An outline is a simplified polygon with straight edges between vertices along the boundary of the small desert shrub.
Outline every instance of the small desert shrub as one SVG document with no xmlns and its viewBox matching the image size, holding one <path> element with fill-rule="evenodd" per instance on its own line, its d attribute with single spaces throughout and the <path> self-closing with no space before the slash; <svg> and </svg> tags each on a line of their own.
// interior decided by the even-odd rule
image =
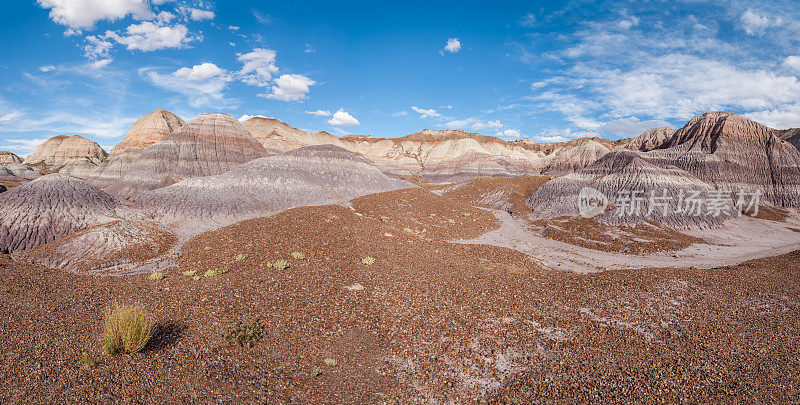
<svg viewBox="0 0 800 405">
<path fill-rule="evenodd" d="M 149 276 L 150 280 L 156 281 L 161 280 L 165 277 L 163 273 L 157 272 L 159 273 L 151 273 Z"/>
<path fill-rule="evenodd" d="M 240 347 L 251 347 L 263 337 L 262 329 L 258 321 L 247 321 L 245 322 L 239 322 L 231 326 L 228 332 L 224 336 L 227 341 Z"/>
<path fill-rule="evenodd" d="M 332 367 L 337 366 L 338 364 L 337 360 L 336 360 L 332 358 L 326 358 L 325 357 L 324 362 L 327 366 Z"/>
<path fill-rule="evenodd" d="M 368 256 L 362 259 L 362 264 L 367 265 L 371 265 L 375 263 L 375 258 L 371 257 L 372 256 Z"/>
<path fill-rule="evenodd" d="M 152 333 L 153 325 L 147 312 L 141 305 L 120 305 L 115 302 L 111 307 L 107 309 L 104 322 L 104 331 L 100 338 L 100 342 L 104 351 L 109 354 L 125 353 L 130 354 L 138 352 L 144 348 L 150 338 Z"/>
<path fill-rule="evenodd" d="M 290 267 L 289 262 L 285 260 L 279 260 L 272 263 L 272 267 L 277 270 L 283 270 L 289 267 Z"/>
<path fill-rule="evenodd" d="M 210 251 L 213 249 L 209 246 L 205 246 L 204 249 L 204 251 Z"/>
<path fill-rule="evenodd" d="M 311 372 L 311 377 L 315 377 L 321 374 L 322 374 L 322 370 L 318 367 L 314 367 Z"/>
<path fill-rule="evenodd" d="M 196 275 L 191 278 L 196 281 L 200 280 L 200 276 Z"/>
<path fill-rule="evenodd" d="M 209 270 L 204 273 L 204 277 L 209 278 L 211 278 L 216 276 L 219 274 L 217 270 Z"/>
<path fill-rule="evenodd" d="M 187 270 L 182 273 L 184 276 L 191 277 L 195 276 L 197 271 L 195 270 Z"/>
<path fill-rule="evenodd" d="M 302 260 L 306 257 L 305 256 L 303 253 L 299 252 L 292 252 L 291 255 L 295 260 Z"/>
<path fill-rule="evenodd" d="M 237 254 L 235 258 L 238 262 L 244 261 L 247 257 L 246 255 L 242 254 Z"/>
</svg>

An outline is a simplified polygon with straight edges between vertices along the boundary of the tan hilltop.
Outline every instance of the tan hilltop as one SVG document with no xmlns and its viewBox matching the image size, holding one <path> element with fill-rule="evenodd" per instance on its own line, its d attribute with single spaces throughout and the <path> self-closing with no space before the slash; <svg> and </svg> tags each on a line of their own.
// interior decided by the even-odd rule
<svg viewBox="0 0 800 405">
<path fill-rule="evenodd" d="M 85 178 L 91 175 L 94 169 L 107 158 L 108 154 L 95 142 L 78 135 L 71 136 L 61 135 L 49 139 L 37 147 L 34 152 L 25 159 L 22 163 L 36 168 L 46 173 L 53 173 L 57 172 L 70 175 L 79 178 Z"/>
<path fill-rule="evenodd" d="M 113 148 L 107 159 L 100 164 L 91 174 L 87 180 L 92 184 L 98 187 L 105 188 L 120 179 L 138 157 L 143 150 L 166 137 L 186 123 L 183 120 L 172 113 L 164 110 L 157 110 L 138 119 L 120 143 Z"/>
</svg>

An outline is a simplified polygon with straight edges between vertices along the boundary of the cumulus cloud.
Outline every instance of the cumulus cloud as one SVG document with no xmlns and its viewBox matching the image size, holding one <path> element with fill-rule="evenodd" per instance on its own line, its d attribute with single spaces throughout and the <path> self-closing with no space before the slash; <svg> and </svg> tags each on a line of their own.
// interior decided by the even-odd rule
<svg viewBox="0 0 800 405">
<path fill-rule="evenodd" d="M 433 117 L 437 117 L 442 115 L 439 113 L 437 113 L 435 109 L 425 109 L 414 106 L 412 106 L 411 109 L 420 114 L 421 114 L 419 118 Z"/>
<path fill-rule="evenodd" d="M 228 29 L 235 32 L 240 30 L 240 28 L 239 26 L 235 26 L 232 25 L 228 26 Z"/>
<path fill-rule="evenodd" d="M 267 87 L 272 78 L 273 74 L 277 73 L 279 69 L 275 64 L 276 60 L 276 51 L 270 49 L 256 48 L 251 52 L 243 54 L 238 54 L 237 59 L 244 64 L 239 74 L 244 83 L 255 86 Z"/>
<path fill-rule="evenodd" d="M 185 67 L 168 74 L 162 74 L 152 69 L 147 68 L 140 70 L 141 74 L 154 85 L 163 89 L 185 95 L 192 106 L 197 108 L 206 107 L 213 107 L 218 108 L 235 106 L 235 102 L 226 98 L 225 92 L 231 79 L 230 75 L 225 74 L 225 70 L 218 67 L 212 63 L 205 63 L 191 68 Z"/>
<path fill-rule="evenodd" d="M 152 51 L 169 48 L 181 48 L 197 38 L 190 37 L 187 27 L 182 24 L 166 25 L 162 23 L 146 21 L 139 24 L 134 24 L 127 27 L 124 34 L 121 35 L 113 31 L 107 31 L 105 37 L 115 41 L 126 46 L 128 50 Z"/>
<path fill-rule="evenodd" d="M 309 78 L 302 75 L 294 74 L 285 74 L 274 80 L 275 84 L 271 87 L 272 93 L 267 95 L 267 97 L 285 101 L 294 101 L 304 99 L 310 91 L 310 86 L 311 86 L 317 83 Z"/>
<path fill-rule="evenodd" d="M 84 40 L 88 43 L 84 46 L 84 56 L 92 60 L 96 60 L 100 59 L 109 58 L 109 53 L 114 44 L 101 36 L 92 36 L 87 36 Z"/>
<path fill-rule="evenodd" d="M 764 33 L 768 28 L 781 25 L 783 22 L 780 17 L 774 17 L 760 13 L 751 9 L 747 9 L 740 17 L 740 21 L 745 32 L 750 35 L 759 35 Z"/>
<path fill-rule="evenodd" d="M 318 116 L 330 116 L 331 114 L 331 112 L 326 110 L 317 110 L 315 111 L 305 111 L 306 115 L 307 114 Z"/>
<path fill-rule="evenodd" d="M 499 132 L 498 131 L 495 135 L 500 137 L 513 138 L 518 138 L 521 136 L 521 132 L 519 130 L 515 129 L 506 129 L 506 130 Z"/>
<path fill-rule="evenodd" d="M 105 59 L 100 59 L 92 61 L 87 64 L 87 66 L 93 69 L 99 69 L 103 68 L 107 66 L 112 62 L 113 62 L 113 59 L 109 58 L 103 58 Z"/>
<path fill-rule="evenodd" d="M 237 121 L 244 122 L 252 118 L 258 117 L 263 118 L 268 118 L 268 117 L 261 115 L 250 115 L 244 114 L 246 115 L 242 115 Z"/>
<path fill-rule="evenodd" d="M 334 113 L 332 118 L 327 121 L 328 124 L 336 126 L 353 126 L 360 125 L 360 122 L 350 114 L 341 109 Z"/>
<path fill-rule="evenodd" d="M 54 65 L 45 65 L 39 67 L 38 70 L 42 72 L 50 72 L 56 69 Z"/>
<path fill-rule="evenodd" d="M 790 55 L 784 60 L 783 65 L 788 68 L 793 70 L 796 72 L 800 72 L 800 56 L 794 55 Z"/>
<path fill-rule="evenodd" d="M 94 27 L 96 22 L 102 20 L 117 20 L 129 15 L 137 19 L 146 19 L 154 17 L 147 0 L 38 0 L 38 4 L 43 8 L 50 9 L 49 17 L 55 22 L 67 26 L 73 30 L 69 32 L 76 33 L 80 30 Z"/>
<path fill-rule="evenodd" d="M 193 21 L 210 20 L 215 18 L 215 13 L 211 11 L 194 8 L 186 6 L 181 6 L 179 9 L 182 14 Z"/>
<path fill-rule="evenodd" d="M 442 51 L 439 52 L 442 53 L 445 51 L 451 53 L 456 53 L 460 51 L 462 47 L 461 43 L 459 39 L 460 38 L 449 38 L 445 46 Z"/>
</svg>

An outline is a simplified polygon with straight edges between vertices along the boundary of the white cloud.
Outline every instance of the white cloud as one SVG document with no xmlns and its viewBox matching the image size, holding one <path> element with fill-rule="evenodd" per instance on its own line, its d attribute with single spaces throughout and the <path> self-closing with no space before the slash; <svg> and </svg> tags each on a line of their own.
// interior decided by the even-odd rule
<svg viewBox="0 0 800 405">
<path fill-rule="evenodd" d="M 179 69 L 173 73 L 174 76 L 188 79 L 194 81 L 205 81 L 217 76 L 225 75 L 227 71 L 210 62 L 206 62 L 199 65 L 195 65 L 191 68 L 185 67 Z"/>
<path fill-rule="evenodd" d="M 391 114 L 392 117 L 401 117 L 409 115 L 407 111 L 396 111 Z"/>
<path fill-rule="evenodd" d="M 250 115 L 244 114 L 246 115 L 242 115 L 237 121 L 244 122 L 252 118 L 258 117 L 263 118 L 268 118 L 268 117 L 261 115 Z"/>
<path fill-rule="evenodd" d="M 243 54 L 238 54 L 237 60 L 242 62 L 243 66 L 240 72 L 241 79 L 245 84 L 256 86 L 267 87 L 272 78 L 273 74 L 277 73 L 279 69 L 275 64 L 276 58 L 276 51 L 270 49 L 256 48 L 251 52 Z"/>
<path fill-rule="evenodd" d="M 194 21 L 210 20 L 215 18 L 215 13 L 211 11 L 194 8 L 185 6 L 181 6 L 179 9 L 181 13 L 189 18 Z"/>
<path fill-rule="evenodd" d="M 663 120 L 651 120 L 641 121 L 636 117 L 626 117 L 607 122 L 597 128 L 598 131 L 610 133 L 618 136 L 621 138 L 631 138 L 637 136 L 650 129 L 658 127 L 670 126 L 670 124 Z"/>
<path fill-rule="evenodd" d="M 1 116 L 0 117 L 0 122 L 10 121 L 16 118 L 18 118 L 22 116 L 22 114 L 18 112 L 10 112 L 12 113 L 7 113 Z"/>
<path fill-rule="evenodd" d="M 100 69 L 105 67 L 110 64 L 114 60 L 110 58 L 103 58 L 105 59 L 100 59 L 92 61 L 87 64 L 87 66 L 93 69 Z"/>
<path fill-rule="evenodd" d="M 53 135 L 62 134 L 78 134 L 106 139 L 120 137 L 124 135 L 138 117 L 130 117 L 120 116 L 110 112 L 95 114 L 80 115 L 66 112 L 54 112 L 38 117 L 27 117 L 11 121 L 0 123 L 0 130 L 12 132 L 45 132 Z M 19 144 L 24 145 L 27 140 L 19 139 Z M 41 141 L 32 146 L 38 145 Z"/>
<path fill-rule="evenodd" d="M 271 87 L 272 93 L 267 95 L 267 97 L 285 101 L 294 101 L 304 99 L 310 91 L 310 86 L 311 86 L 317 83 L 309 78 L 302 75 L 294 74 L 285 74 L 274 80 L 275 85 Z"/>
<path fill-rule="evenodd" d="M 768 28 L 781 25 L 783 22 L 780 17 L 774 17 L 760 13 L 751 9 L 747 9 L 741 16 L 740 21 L 745 32 L 750 35 L 758 35 L 763 34 L 766 30 Z"/>
<path fill-rule="evenodd" d="M 316 51 L 315 47 L 309 44 L 305 44 L 304 54 L 305 53 L 312 53 L 316 52 Z"/>
<path fill-rule="evenodd" d="M 422 115 L 418 118 L 435 117 L 442 116 L 433 109 L 425 109 L 414 106 L 412 106 L 411 109 Z"/>
<path fill-rule="evenodd" d="M 547 136 L 549 135 L 537 135 L 532 138 L 535 142 L 544 143 L 556 143 L 569 141 L 569 138 L 564 137 L 559 135 Z"/>
<path fill-rule="evenodd" d="M 442 51 L 444 51 L 452 53 L 456 53 L 460 51 L 462 47 L 461 43 L 459 39 L 460 38 L 449 38 L 443 50 Z M 442 53 L 441 51 L 439 52 Z"/>
<path fill-rule="evenodd" d="M 521 135 L 520 131 L 516 129 L 506 129 L 506 130 L 499 132 L 498 131 L 495 135 L 500 137 L 513 138 L 519 138 Z"/>
<path fill-rule="evenodd" d="M 800 56 L 794 55 L 790 55 L 784 60 L 783 64 L 784 66 L 793 70 L 797 72 L 800 72 Z"/>
<path fill-rule="evenodd" d="M 524 27 L 530 27 L 534 26 L 536 22 L 536 18 L 534 14 L 530 13 L 528 13 L 519 21 L 519 25 L 523 26 Z"/>
<path fill-rule="evenodd" d="M 353 126 L 360 125 L 360 122 L 350 114 L 341 109 L 334 113 L 331 119 L 327 121 L 328 124 L 336 126 Z"/>
<path fill-rule="evenodd" d="M 235 32 L 235 31 L 239 31 L 240 29 L 240 27 L 239 26 L 235 26 L 231 25 L 232 26 L 228 26 L 228 29 Z"/>
<path fill-rule="evenodd" d="M 484 121 L 474 117 L 464 119 L 456 120 L 452 120 L 445 123 L 444 126 L 448 128 L 456 128 L 461 129 L 470 127 L 474 130 L 487 129 L 499 129 L 504 126 L 499 120 L 491 121 Z"/>
<path fill-rule="evenodd" d="M 626 18 L 622 19 L 617 23 L 618 27 L 624 30 L 627 30 L 639 24 L 639 19 L 636 17 L 631 16 L 631 17 Z"/>
<path fill-rule="evenodd" d="M 36 138 L 32 139 L 4 139 L 5 143 L 0 146 L 0 149 L 10 151 L 18 155 L 25 156 L 33 152 L 35 148 L 47 140 L 47 138 Z"/>
<path fill-rule="evenodd" d="M 42 72 L 50 72 L 56 69 L 54 65 L 45 65 L 39 67 L 38 70 Z"/>
<path fill-rule="evenodd" d="M 113 46 L 113 42 L 107 41 L 103 36 L 96 36 L 92 35 L 85 38 L 87 43 L 84 47 L 84 56 L 92 60 L 102 59 L 110 57 L 109 51 Z"/>
<path fill-rule="evenodd" d="M 154 85 L 163 89 L 185 95 L 192 106 L 197 108 L 206 107 L 220 108 L 236 106 L 236 101 L 225 98 L 225 92 L 232 78 L 228 75 L 223 73 L 214 74 L 216 65 L 209 66 L 204 68 L 199 65 L 192 68 L 181 68 L 170 74 L 161 74 L 149 68 L 141 69 L 140 73 Z"/>
<path fill-rule="evenodd" d="M 98 20 L 118 20 L 130 14 L 137 19 L 146 19 L 154 17 L 147 0 L 38 0 L 38 4 L 43 8 L 51 10 L 49 16 L 55 22 L 71 28 L 68 32 L 77 33 L 82 29 L 92 28 Z"/>
<path fill-rule="evenodd" d="M 307 114 L 318 116 L 330 116 L 331 114 L 331 112 L 326 110 L 317 110 L 315 111 L 305 111 L 306 115 Z"/>
<path fill-rule="evenodd" d="M 107 31 L 104 36 L 126 46 L 128 50 L 152 51 L 169 48 L 181 48 L 186 46 L 190 42 L 199 38 L 188 36 L 189 32 L 185 25 L 177 24 L 172 26 L 146 21 L 139 24 L 134 24 L 127 27 L 125 34 L 120 35 L 113 31 Z"/>
</svg>

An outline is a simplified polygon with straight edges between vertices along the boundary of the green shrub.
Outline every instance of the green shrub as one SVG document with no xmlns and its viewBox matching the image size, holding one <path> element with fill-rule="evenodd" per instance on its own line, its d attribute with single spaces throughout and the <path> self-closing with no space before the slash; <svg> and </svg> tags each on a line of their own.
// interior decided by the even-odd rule
<svg viewBox="0 0 800 405">
<path fill-rule="evenodd" d="M 197 271 L 195 270 L 187 270 L 182 273 L 184 276 L 191 277 L 195 276 Z"/>
<path fill-rule="evenodd" d="M 152 273 L 149 275 L 149 279 L 155 281 L 161 280 L 165 277 L 163 273 L 158 272 L 156 273 Z"/>
<path fill-rule="evenodd" d="M 235 258 L 238 262 L 244 261 L 247 257 L 246 255 L 242 254 L 237 254 Z"/>
<path fill-rule="evenodd" d="M 281 271 L 291 266 L 290 265 L 288 261 L 284 260 L 279 260 L 271 264 L 274 269 Z"/>
<path fill-rule="evenodd" d="M 324 362 L 327 366 L 332 367 L 337 366 L 338 364 L 337 360 L 336 360 L 332 358 L 326 358 L 325 357 Z"/>
<path fill-rule="evenodd" d="M 311 377 L 315 377 L 321 374 L 322 374 L 322 370 L 318 367 L 314 367 L 311 372 Z"/>
<path fill-rule="evenodd" d="M 192 277 L 193 281 L 194 279 L 195 281 L 200 280 L 200 276 L 196 275 Z"/>
<path fill-rule="evenodd" d="M 205 246 L 204 249 L 204 251 L 210 251 L 213 249 L 209 246 Z"/>
<path fill-rule="evenodd" d="M 240 347 L 251 347 L 263 337 L 262 329 L 258 321 L 246 321 L 244 322 L 239 322 L 231 326 L 228 331 L 224 336 L 227 341 Z"/>
<path fill-rule="evenodd" d="M 204 277 L 209 278 L 217 276 L 219 274 L 217 270 L 209 270 L 204 273 Z"/>
<path fill-rule="evenodd" d="M 103 349 L 107 354 L 125 353 L 129 354 L 138 352 L 144 348 L 150 338 L 152 333 L 153 325 L 147 312 L 142 306 L 136 305 L 120 305 L 115 302 L 112 307 L 108 308 L 105 315 L 104 324 L 104 331 L 100 338 L 100 342 Z"/>
<path fill-rule="evenodd" d="M 372 256 L 368 256 L 362 259 L 362 264 L 367 265 L 371 265 L 375 263 L 375 258 L 371 257 Z"/>
<path fill-rule="evenodd" d="M 302 260 L 306 257 L 305 256 L 303 253 L 299 252 L 292 252 L 291 255 L 295 260 Z"/>
</svg>

